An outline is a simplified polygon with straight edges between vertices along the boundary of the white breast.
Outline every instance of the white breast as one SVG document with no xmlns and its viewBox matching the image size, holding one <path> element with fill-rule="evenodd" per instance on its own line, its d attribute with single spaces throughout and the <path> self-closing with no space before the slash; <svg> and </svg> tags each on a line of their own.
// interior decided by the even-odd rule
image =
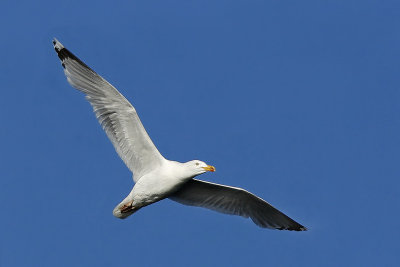
<svg viewBox="0 0 400 267">
<path fill-rule="evenodd" d="M 163 199 L 169 196 L 173 193 L 177 191 L 188 179 L 182 178 L 182 166 L 171 161 L 168 161 L 159 168 L 145 175 L 138 180 L 131 192 L 133 198 L 134 204 L 137 208 L 139 206 L 141 207 L 145 206 Z"/>
</svg>

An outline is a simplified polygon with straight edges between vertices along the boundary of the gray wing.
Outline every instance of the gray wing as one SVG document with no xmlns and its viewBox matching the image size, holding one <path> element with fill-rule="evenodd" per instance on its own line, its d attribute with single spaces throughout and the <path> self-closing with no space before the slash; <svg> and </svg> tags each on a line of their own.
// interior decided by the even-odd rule
<svg viewBox="0 0 400 267">
<path fill-rule="evenodd" d="M 252 219 L 254 223 L 261 227 L 273 229 L 303 231 L 307 230 L 306 228 L 293 220 L 278 210 L 262 199 L 243 189 L 203 181 L 195 179 L 193 179 L 188 182 L 180 189 L 169 198 L 175 201 L 186 205 L 203 207 L 223 213 L 242 216 L 243 217 Z"/>
<path fill-rule="evenodd" d="M 141 122 L 134 107 L 129 102 L 118 90 L 90 68 L 62 45 L 58 40 L 54 39 L 53 42 L 54 48 L 60 59 L 66 76 L 69 83 L 75 88 L 86 94 L 86 98 L 92 106 L 98 120 L 112 143 L 118 154 L 127 166 L 134 174 L 134 178 L 135 182 L 144 174 L 160 165 L 164 159 L 151 140 Z"/>
</svg>

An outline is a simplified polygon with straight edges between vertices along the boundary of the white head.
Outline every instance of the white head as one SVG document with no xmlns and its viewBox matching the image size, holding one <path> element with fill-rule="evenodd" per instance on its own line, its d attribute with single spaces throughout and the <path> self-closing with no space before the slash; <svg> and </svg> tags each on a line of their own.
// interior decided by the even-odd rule
<svg viewBox="0 0 400 267">
<path fill-rule="evenodd" d="M 204 162 L 199 160 L 193 160 L 182 164 L 185 166 L 185 173 L 187 177 L 188 178 L 192 178 L 196 176 L 204 173 L 208 171 L 213 172 L 215 171 L 215 167 L 208 165 Z"/>
</svg>

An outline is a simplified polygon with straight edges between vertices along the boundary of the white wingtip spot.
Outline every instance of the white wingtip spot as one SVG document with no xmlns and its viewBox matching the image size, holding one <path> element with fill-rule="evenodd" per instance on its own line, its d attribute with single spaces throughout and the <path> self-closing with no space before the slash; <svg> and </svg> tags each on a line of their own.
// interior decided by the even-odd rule
<svg viewBox="0 0 400 267">
<path fill-rule="evenodd" d="M 54 48 L 58 51 L 59 51 L 65 47 L 55 38 L 53 38 L 53 42 Z"/>
</svg>

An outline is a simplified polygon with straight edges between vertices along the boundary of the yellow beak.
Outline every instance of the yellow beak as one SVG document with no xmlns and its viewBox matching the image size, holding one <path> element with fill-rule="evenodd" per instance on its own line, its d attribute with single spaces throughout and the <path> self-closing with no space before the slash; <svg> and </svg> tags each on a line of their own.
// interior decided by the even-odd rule
<svg viewBox="0 0 400 267">
<path fill-rule="evenodd" d="M 207 171 L 215 172 L 215 170 L 216 170 L 214 166 L 209 165 L 205 167 L 202 168 Z"/>
</svg>

